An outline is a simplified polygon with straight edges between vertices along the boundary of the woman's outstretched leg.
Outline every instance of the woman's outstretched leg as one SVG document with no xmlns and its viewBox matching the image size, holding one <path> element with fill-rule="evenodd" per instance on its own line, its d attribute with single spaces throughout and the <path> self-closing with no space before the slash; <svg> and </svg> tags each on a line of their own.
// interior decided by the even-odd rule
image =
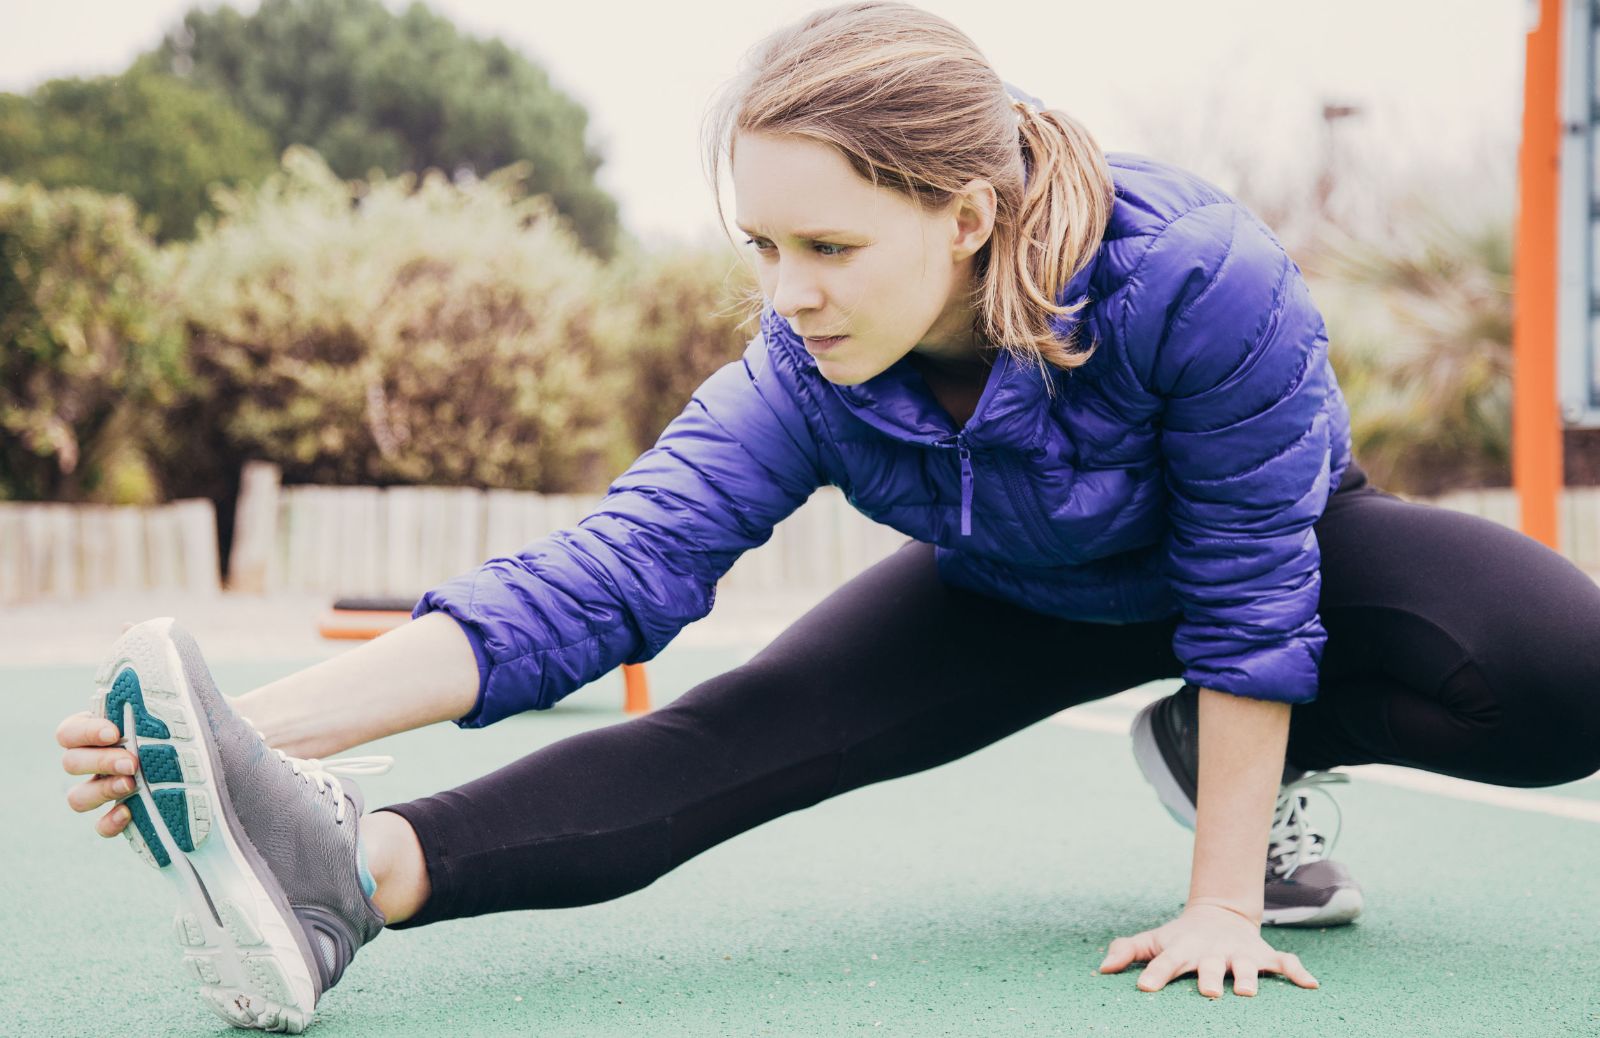
<svg viewBox="0 0 1600 1038">
<path fill-rule="evenodd" d="M 425 905 L 395 928 L 507 910 L 566 907 L 603 901 L 634 891 L 723 839 L 838 793 L 954 760 L 1064 708 L 1175 672 L 1169 622 L 1113 626 L 1060 621 L 942 584 L 929 545 L 909 544 L 835 592 L 745 665 L 705 682 L 654 714 L 565 739 L 456 789 L 380 810 L 404 816 L 419 837 L 432 890 Z"/>
</svg>

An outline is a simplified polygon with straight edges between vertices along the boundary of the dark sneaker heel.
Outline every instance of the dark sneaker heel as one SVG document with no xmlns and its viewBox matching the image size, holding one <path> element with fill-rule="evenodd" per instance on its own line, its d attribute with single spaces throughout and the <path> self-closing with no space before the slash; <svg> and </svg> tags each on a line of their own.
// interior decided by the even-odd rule
<svg viewBox="0 0 1600 1038">
<path fill-rule="evenodd" d="M 1146 705 L 1137 715 L 1131 727 L 1131 732 L 1135 761 L 1145 779 L 1156 791 L 1159 801 L 1173 819 L 1183 827 L 1193 830 L 1196 824 L 1195 801 L 1184 785 L 1185 769 L 1182 761 L 1172 759 L 1156 732 L 1156 726 L 1161 720 L 1157 714 L 1165 700 L 1158 700 Z"/>
</svg>

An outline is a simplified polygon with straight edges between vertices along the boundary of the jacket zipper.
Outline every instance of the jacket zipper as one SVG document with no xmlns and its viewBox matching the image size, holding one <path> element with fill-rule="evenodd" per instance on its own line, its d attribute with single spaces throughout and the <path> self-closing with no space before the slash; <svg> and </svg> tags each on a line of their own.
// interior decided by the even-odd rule
<svg viewBox="0 0 1600 1038">
<path fill-rule="evenodd" d="M 971 461 L 971 451 L 965 439 L 965 434 L 962 432 L 944 440 L 935 441 L 937 446 L 956 449 L 960 463 L 962 486 L 962 499 L 960 525 L 960 534 L 964 537 L 971 535 L 971 517 L 973 493 L 973 471 Z"/>
<path fill-rule="evenodd" d="M 962 496 L 961 533 L 963 537 L 971 535 L 971 514 L 973 483 L 973 476 L 970 449 L 964 444 L 958 443 L 958 451 L 961 463 L 962 479 Z"/>
<path fill-rule="evenodd" d="M 1014 510 L 1021 516 L 1022 522 L 1036 550 L 1047 553 L 1052 550 L 1052 542 L 1047 528 L 1029 505 L 1028 489 L 1019 482 L 1021 476 L 996 458 L 995 466 Z M 960 531 L 962 537 L 971 536 L 971 525 L 974 475 L 971 459 L 971 450 L 966 441 L 964 431 L 943 440 L 935 441 L 936 446 L 956 449 L 960 461 L 962 488 Z"/>
</svg>

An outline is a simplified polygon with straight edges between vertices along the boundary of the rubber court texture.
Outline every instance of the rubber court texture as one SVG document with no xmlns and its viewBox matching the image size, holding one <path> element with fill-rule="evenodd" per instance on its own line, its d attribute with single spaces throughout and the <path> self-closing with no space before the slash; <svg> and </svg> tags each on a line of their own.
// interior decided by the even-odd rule
<svg viewBox="0 0 1600 1038">
<path fill-rule="evenodd" d="M 1322 983 L 1314 992 L 1266 975 L 1255 998 L 1201 998 L 1192 975 L 1153 995 L 1136 990 L 1139 965 L 1115 976 L 1094 973 L 1110 938 L 1164 923 L 1183 905 L 1192 837 L 1170 820 L 1136 770 L 1125 731 L 1137 707 L 1176 685 L 1162 682 L 1068 712 L 946 767 L 848 794 L 769 824 L 715 848 L 644 890 L 604 905 L 557 911 L 508 913 L 385 934 L 361 950 L 342 982 L 324 997 L 310 1033 L 318 1035 L 810 1035 L 1449 1036 L 1600 1036 L 1600 780 L 1480 801 L 1500 791 L 1459 783 L 1424 789 L 1395 784 L 1419 773 L 1354 768 L 1351 785 L 1335 788 L 1346 822 L 1336 853 L 1366 886 L 1367 911 L 1355 925 L 1322 931 L 1266 930 L 1269 942 L 1299 955 Z M 95 663 L 0 669 L 10 751 L 0 756 L 4 828 L 0 857 L 0 1034 L 21 1036 L 237 1034 L 201 1005 L 171 936 L 172 890 L 118 838 L 105 841 L 63 799 L 80 778 L 64 774 L 53 732 L 62 717 L 87 705 Z M 570 733 L 620 721 L 620 681 L 611 676 L 546 713 L 521 715 L 476 732 L 441 724 L 349 751 L 393 754 L 393 771 L 360 781 L 372 807 L 449 788 Z M 657 704 L 748 657 L 750 650 L 670 647 L 650 668 Z M 213 661 L 218 686 L 233 696 L 306 664 Z"/>
</svg>

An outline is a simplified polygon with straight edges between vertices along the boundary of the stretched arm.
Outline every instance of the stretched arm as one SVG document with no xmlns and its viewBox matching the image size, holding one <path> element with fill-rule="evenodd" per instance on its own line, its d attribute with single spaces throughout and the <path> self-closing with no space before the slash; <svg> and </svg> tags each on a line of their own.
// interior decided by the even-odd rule
<svg viewBox="0 0 1600 1038">
<path fill-rule="evenodd" d="M 650 658 L 686 623 L 710 611 L 717 581 L 742 551 L 765 541 L 774 526 L 822 482 L 805 423 L 758 336 L 741 361 L 725 366 L 702 385 L 689 405 L 648 451 L 614 482 L 606 499 L 578 527 L 556 533 L 429 591 L 418 608 L 419 619 L 345 654 L 250 692 L 238 700 L 238 709 L 261 729 L 270 744 L 296 756 L 328 756 L 372 739 L 442 721 L 478 727 L 520 710 L 544 707 L 620 663 Z"/>
<path fill-rule="evenodd" d="M 423 616 L 352 650 L 251 691 L 235 700 L 235 708 L 261 730 L 269 745 L 297 757 L 328 757 L 375 739 L 462 716 L 474 706 L 479 686 L 478 664 L 462 627 L 444 613 Z"/>
</svg>

